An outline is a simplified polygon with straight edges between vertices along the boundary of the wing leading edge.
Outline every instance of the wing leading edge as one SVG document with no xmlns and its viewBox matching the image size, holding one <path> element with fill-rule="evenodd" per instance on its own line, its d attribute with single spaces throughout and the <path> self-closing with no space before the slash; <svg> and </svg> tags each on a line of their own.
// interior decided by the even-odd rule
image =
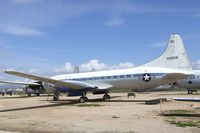
<svg viewBox="0 0 200 133">
<path fill-rule="evenodd" d="M 92 88 L 97 89 L 98 87 L 94 85 L 89 84 L 84 82 L 76 81 L 69 80 L 67 81 L 57 80 L 45 77 L 33 75 L 32 74 L 28 74 L 20 72 L 14 71 L 5 71 L 5 73 L 21 77 L 26 78 L 33 79 L 31 80 L 36 80 L 42 82 L 53 84 L 53 85 L 58 86 L 69 88 L 75 90 L 79 90 L 87 88 Z"/>
</svg>

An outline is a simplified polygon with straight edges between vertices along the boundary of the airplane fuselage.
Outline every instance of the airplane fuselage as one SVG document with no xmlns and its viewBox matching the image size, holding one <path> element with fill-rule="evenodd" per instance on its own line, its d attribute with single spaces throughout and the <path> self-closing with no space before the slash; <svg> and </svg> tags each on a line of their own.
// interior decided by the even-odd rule
<svg viewBox="0 0 200 133">
<path fill-rule="evenodd" d="M 152 88 L 162 84 L 169 83 L 177 79 L 171 78 L 173 79 L 163 79 L 164 76 L 169 73 L 180 73 L 183 71 L 181 70 L 172 69 L 168 68 L 152 67 L 136 67 L 134 68 L 117 70 L 113 70 L 94 72 L 88 72 L 82 73 L 70 74 L 58 75 L 51 78 L 53 79 L 65 81 L 69 81 L 70 80 L 74 82 L 84 82 L 90 84 L 95 85 L 99 87 L 98 89 L 113 88 L 122 88 L 141 89 Z M 66 88 L 69 89 L 71 88 Z"/>
<path fill-rule="evenodd" d="M 199 89 L 200 87 L 200 70 L 193 70 L 193 71 L 195 74 L 191 76 L 188 77 L 188 78 L 178 81 L 176 85 L 177 87 L 182 88 L 195 89 Z"/>
</svg>

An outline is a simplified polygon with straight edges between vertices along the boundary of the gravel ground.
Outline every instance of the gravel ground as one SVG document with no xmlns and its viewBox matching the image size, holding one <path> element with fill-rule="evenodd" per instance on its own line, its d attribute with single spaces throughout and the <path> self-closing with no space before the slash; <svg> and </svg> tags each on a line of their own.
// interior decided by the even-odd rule
<svg viewBox="0 0 200 133">
<path fill-rule="evenodd" d="M 143 133 L 190 133 L 200 133 L 200 128 L 196 127 L 178 127 L 167 122 L 168 117 L 160 116 L 160 112 L 168 110 L 194 110 L 200 113 L 200 102 L 189 102 L 175 101 L 171 98 L 178 97 L 200 97 L 200 94 L 192 95 L 187 95 L 186 92 L 155 92 L 148 94 L 136 94 L 136 98 L 133 97 L 127 98 L 127 93 L 110 93 L 112 99 L 107 101 L 102 101 L 102 95 L 88 95 L 89 102 L 82 104 L 78 103 L 79 97 L 69 97 L 61 96 L 59 102 L 47 101 L 47 96 L 36 97 L 32 97 L 8 96 L 4 97 L 0 96 L 0 133 L 4 133 L 4 131 L 16 132 L 47 133 L 80 133 Z M 166 98 L 169 100 L 161 105 L 160 104 L 154 105 L 146 105 L 143 101 L 152 99 L 157 98 Z M 194 118 L 196 119 L 200 119 L 200 118 Z"/>
</svg>

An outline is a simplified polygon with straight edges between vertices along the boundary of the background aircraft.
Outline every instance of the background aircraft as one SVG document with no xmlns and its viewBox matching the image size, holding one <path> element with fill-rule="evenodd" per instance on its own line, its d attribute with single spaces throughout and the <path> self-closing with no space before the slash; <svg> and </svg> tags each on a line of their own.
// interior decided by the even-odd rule
<svg viewBox="0 0 200 133">
<path fill-rule="evenodd" d="M 2 83 L 8 84 L 17 85 L 18 88 L 23 88 L 23 91 L 27 94 L 29 95 L 27 96 L 31 96 L 31 94 L 36 94 L 34 95 L 40 96 L 40 94 L 45 92 L 45 88 L 43 87 L 42 83 L 38 82 L 31 82 L 27 80 L 25 81 L 27 82 L 8 81 L 0 81 Z M 16 88 L 15 85 L 14 88 Z M 1 88 L 4 89 L 6 88 Z M 6 84 L 5 86 L 7 86 Z"/>
<path fill-rule="evenodd" d="M 68 96 L 81 96 L 79 100 L 80 102 L 84 102 L 88 100 L 86 94 L 89 90 L 94 94 L 104 94 L 103 99 L 110 99 L 110 96 L 108 94 L 109 90 L 113 88 L 126 88 L 139 89 L 152 88 L 164 84 L 177 81 L 193 74 L 191 71 L 191 67 L 184 47 L 180 36 L 176 34 L 172 34 L 169 39 L 167 48 L 161 56 L 154 60 L 148 63 L 138 67 L 127 69 L 112 70 L 95 72 L 90 72 L 71 74 L 66 74 L 54 76 L 50 78 L 33 75 L 20 72 L 12 71 L 5 71 L 5 73 L 34 80 L 38 82 L 30 83 L 25 83 L 31 85 L 40 85 L 45 88 L 50 87 L 54 90 L 54 96 L 53 100 L 59 100 L 59 93 L 67 93 Z M 6 82 L 5 80 L 1 82 Z"/>
<path fill-rule="evenodd" d="M 0 86 L 0 95 L 1 93 L 3 97 L 6 92 L 4 91 L 7 90 L 9 88 L 14 88 L 12 89 L 16 90 L 16 88 L 23 88 L 19 90 L 24 92 L 29 96 L 31 96 L 31 94 L 35 94 L 36 96 L 40 96 L 41 93 L 50 93 L 52 91 L 48 90 L 48 92 L 46 90 L 42 84 L 41 82 L 32 82 L 27 79 L 26 80 L 25 82 L 21 82 L 7 81 L 0 80 L 1 83 L 5 83 L 1 85 Z M 80 67 L 76 66 L 74 68 L 74 73 L 79 73 L 80 71 L 79 72 L 79 68 Z"/>
</svg>

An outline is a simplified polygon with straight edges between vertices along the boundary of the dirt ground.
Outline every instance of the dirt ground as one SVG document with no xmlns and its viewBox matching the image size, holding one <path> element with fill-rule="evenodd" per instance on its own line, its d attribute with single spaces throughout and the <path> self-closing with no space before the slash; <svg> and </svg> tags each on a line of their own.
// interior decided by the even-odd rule
<svg viewBox="0 0 200 133">
<path fill-rule="evenodd" d="M 114 133 L 182 133 L 200 133 L 200 128 L 196 127 L 178 127 L 168 122 L 167 123 L 168 117 L 160 116 L 161 111 L 172 110 L 194 110 L 200 113 L 200 102 L 191 102 L 175 101 L 171 98 L 194 97 L 200 97 L 200 94 L 191 95 L 187 95 L 186 92 L 155 92 L 148 94 L 141 94 L 137 93 L 136 98 L 132 97 L 127 98 L 127 93 L 110 93 L 112 99 L 107 101 L 102 101 L 102 95 L 88 95 L 89 102 L 81 104 L 78 101 L 79 97 L 69 97 L 61 96 L 59 102 L 55 102 L 51 101 L 52 97 L 49 97 L 49 102 L 47 96 L 35 97 L 6 96 L 4 97 L 0 96 L 0 132 L 9 131 L 5 133 L 14 132 L 26 132 L 37 133 L 41 132 L 48 133 Z M 143 102 L 146 100 L 154 99 L 157 98 L 166 98 L 169 100 L 161 105 L 159 104 L 153 105 L 147 105 Z M 200 117 L 195 118 L 200 120 Z M 187 118 L 192 120 L 194 118 Z"/>
</svg>

